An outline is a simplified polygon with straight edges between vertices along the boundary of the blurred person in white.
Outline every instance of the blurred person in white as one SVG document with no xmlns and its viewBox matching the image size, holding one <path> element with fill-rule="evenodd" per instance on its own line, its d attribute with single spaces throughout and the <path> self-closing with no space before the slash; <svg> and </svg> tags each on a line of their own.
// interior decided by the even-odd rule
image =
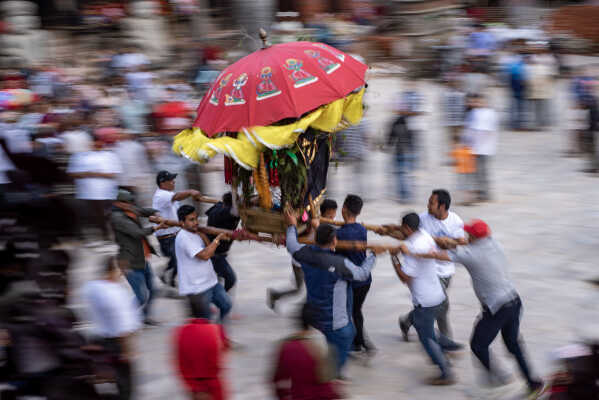
<svg viewBox="0 0 599 400">
<path fill-rule="evenodd" d="M 131 399 L 133 390 L 132 373 L 132 362 L 134 357 L 133 348 L 133 336 L 141 327 L 141 316 L 137 307 L 137 302 L 122 283 L 122 273 L 115 257 L 109 257 L 104 266 L 100 277 L 85 284 L 83 288 L 84 297 L 87 302 L 91 321 L 93 325 L 93 333 L 97 341 L 115 358 L 116 382 L 119 394 L 119 399 Z"/>
<path fill-rule="evenodd" d="M 219 322 L 223 322 L 231 309 L 232 303 L 224 288 L 219 282 L 211 260 L 221 240 L 227 240 L 226 236 L 221 233 L 214 240 L 210 241 L 207 236 L 198 231 L 199 222 L 197 213 L 194 207 L 187 205 L 183 205 L 177 211 L 178 219 L 183 229 L 176 235 L 175 248 L 179 271 L 179 294 L 188 298 L 193 318 L 211 318 L 210 304 L 215 304 L 220 311 Z"/>
<path fill-rule="evenodd" d="M 156 177 L 156 183 L 158 187 L 154 194 L 151 207 L 159 211 L 160 216 L 168 220 L 174 221 L 178 221 L 177 210 L 180 205 L 179 200 L 183 200 L 190 197 L 198 197 L 202 194 L 195 190 L 188 190 L 175 192 L 175 180 L 177 175 L 164 170 L 158 173 Z M 172 272 L 169 284 L 174 287 L 177 274 L 177 261 L 175 251 L 175 239 L 180 229 L 179 227 L 170 227 L 165 229 L 161 229 L 155 232 L 157 238 L 163 255 L 170 258 L 168 265 L 161 276 L 161 280 L 166 283 L 168 270 Z"/>
<path fill-rule="evenodd" d="M 32 140 L 30 132 L 18 124 L 18 122 L 22 116 L 22 112 L 6 111 L 0 115 L 0 135 L 6 142 L 9 152 L 14 154 L 29 153 L 33 152 Z"/>
<path fill-rule="evenodd" d="M 145 55 L 140 52 L 141 48 L 138 46 L 130 45 L 125 47 L 122 52 L 118 54 L 113 57 L 112 66 L 120 72 L 124 72 L 129 70 L 133 70 L 142 66 L 151 64 L 149 60 Z"/>
<path fill-rule="evenodd" d="M 353 193 L 367 193 L 364 189 L 363 175 L 365 170 L 367 158 L 367 146 L 369 122 L 364 116 L 358 125 L 351 126 L 338 133 L 336 141 L 337 152 L 336 159 L 347 163 L 352 167 L 351 183 L 346 181 L 341 184 L 344 191 L 349 191 Z"/>
<path fill-rule="evenodd" d="M 467 124 L 463 139 L 464 143 L 471 148 L 476 160 L 476 172 L 475 174 L 477 198 L 478 201 L 487 201 L 491 200 L 489 176 L 489 166 L 491 159 L 496 153 L 499 126 L 497 112 L 486 105 L 486 100 L 480 94 L 473 94 L 468 97 L 468 102 L 471 109 L 467 117 Z"/>
<path fill-rule="evenodd" d="M 84 214 L 83 218 L 90 225 L 101 230 L 103 241 L 109 241 L 110 237 L 107 214 L 112 202 L 116 198 L 118 189 L 118 177 L 122 172 L 120 161 L 114 152 L 103 149 L 104 143 L 96 138 L 93 150 L 80 153 L 74 153 L 70 158 L 67 172 L 75 179 L 76 191 L 76 198 L 81 201 L 81 210 Z"/>
<path fill-rule="evenodd" d="M 465 72 L 462 76 L 462 90 L 467 94 L 483 94 L 487 93 L 491 85 L 491 80 L 488 75 L 484 72 L 485 64 L 481 61 L 476 59 L 472 59 L 465 64 Z"/>
<path fill-rule="evenodd" d="M 526 59 L 526 65 L 527 89 L 526 94 L 534 116 L 534 129 L 544 129 L 550 124 L 550 101 L 554 94 L 554 87 L 556 70 L 555 66 L 550 64 L 549 60 L 536 56 L 531 56 Z"/>
<path fill-rule="evenodd" d="M 63 142 L 63 145 L 66 152 L 71 155 L 90 151 L 93 146 L 93 140 L 91 136 L 82 125 L 83 121 L 78 114 L 73 113 L 63 117 L 63 121 L 60 125 L 58 136 Z"/>
<path fill-rule="evenodd" d="M 457 74 L 449 77 L 446 87 L 444 87 L 442 104 L 443 104 L 444 119 L 443 124 L 447 129 L 450 136 L 450 141 L 452 149 L 459 144 L 465 120 L 466 104 L 466 98 L 465 93 L 461 88 L 459 84 Z"/>
<path fill-rule="evenodd" d="M 438 277 L 435 263 L 429 262 L 421 262 L 423 259 L 405 255 L 400 261 L 396 253 L 391 255 L 392 264 L 399 279 L 408 286 L 412 296 L 413 308 L 411 318 L 423 348 L 433 362 L 440 370 L 440 375 L 432 378 L 427 381 L 429 385 L 453 385 L 456 381 L 455 376 L 445 354 L 447 352 L 459 350 L 459 346 L 442 334 L 437 334 L 434 329 L 434 324 L 446 300 L 446 296 Z M 415 213 L 408 213 L 402 219 L 400 230 L 405 242 L 401 245 L 403 254 L 416 253 L 426 253 L 434 251 L 436 246 L 432 237 L 420 227 L 420 217 Z"/>
<path fill-rule="evenodd" d="M 12 171 L 16 169 L 14 165 L 2 147 L 0 145 L 0 193 L 4 191 L 2 189 L 3 185 L 11 184 L 11 181 L 7 173 L 7 172 Z"/>
<path fill-rule="evenodd" d="M 38 95 L 46 98 L 50 98 L 54 97 L 55 91 L 55 87 L 59 79 L 58 73 L 52 70 L 52 68 L 44 63 L 42 63 L 36 67 L 28 79 L 29 86 L 32 91 Z"/>
<path fill-rule="evenodd" d="M 138 67 L 131 68 L 131 71 L 125 74 L 125 79 L 127 86 L 127 88 L 132 98 L 141 101 L 146 104 L 150 104 L 157 100 L 153 98 L 156 76 L 155 74 L 147 70 L 147 65 L 143 64 Z"/>
<path fill-rule="evenodd" d="M 38 129 L 42 123 L 48 110 L 48 103 L 42 99 L 30 104 L 23 107 L 23 114 L 19 120 L 18 119 L 17 126 L 20 128 L 28 131 L 30 136 L 36 135 Z"/>
<path fill-rule="evenodd" d="M 136 96 L 129 89 L 125 94 L 125 96 L 121 104 L 116 109 L 122 124 L 124 128 L 139 134 L 146 133 L 149 129 L 148 117 L 151 111 L 146 102 Z"/>
<path fill-rule="evenodd" d="M 130 131 L 120 129 L 117 135 L 117 141 L 112 148 L 112 150 L 120 160 L 122 171 L 118 179 L 119 186 L 124 187 L 136 194 L 137 201 L 141 205 L 149 204 L 151 195 L 150 178 L 152 173 L 148 158 L 147 151 L 144 145 L 138 141 L 136 135 Z"/>
</svg>

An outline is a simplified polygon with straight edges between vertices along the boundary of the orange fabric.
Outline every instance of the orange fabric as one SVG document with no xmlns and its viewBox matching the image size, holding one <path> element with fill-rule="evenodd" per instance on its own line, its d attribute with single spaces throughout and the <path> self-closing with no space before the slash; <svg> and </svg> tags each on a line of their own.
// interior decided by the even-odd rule
<svg viewBox="0 0 599 400">
<path fill-rule="evenodd" d="M 475 158 L 472 152 L 470 147 L 464 146 L 458 146 L 451 153 L 456 162 L 456 172 L 462 174 L 470 174 L 476 172 L 476 167 Z"/>
</svg>

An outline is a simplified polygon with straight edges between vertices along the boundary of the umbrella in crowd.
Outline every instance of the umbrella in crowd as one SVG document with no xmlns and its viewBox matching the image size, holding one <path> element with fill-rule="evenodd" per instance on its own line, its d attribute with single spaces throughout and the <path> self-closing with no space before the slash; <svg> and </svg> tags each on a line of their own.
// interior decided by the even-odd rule
<svg viewBox="0 0 599 400">
<path fill-rule="evenodd" d="M 205 161 L 220 153 L 225 155 L 225 181 L 242 188 L 240 211 L 245 227 L 256 232 L 283 233 L 285 228 L 280 209 L 287 204 L 303 214 L 303 222 L 307 221 L 307 211 L 314 213 L 326 190 L 326 180 L 331 148 L 332 134 L 360 121 L 363 111 L 362 99 L 365 87 L 365 73 L 368 67 L 351 56 L 325 44 L 309 42 L 294 42 L 264 47 L 226 68 L 219 76 L 198 107 L 197 118 L 192 128 L 184 130 L 175 137 L 172 151 L 194 161 Z M 258 195 L 258 203 L 254 201 L 254 189 Z"/>
</svg>

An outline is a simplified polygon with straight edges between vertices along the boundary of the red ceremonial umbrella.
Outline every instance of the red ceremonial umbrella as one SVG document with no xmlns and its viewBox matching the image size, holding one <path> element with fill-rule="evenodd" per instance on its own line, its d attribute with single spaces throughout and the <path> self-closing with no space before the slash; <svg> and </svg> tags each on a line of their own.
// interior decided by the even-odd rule
<svg viewBox="0 0 599 400">
<path fill-rule="evenodd" d="M 199 127 L 208 137 L 224 131 L 235 132 L 245 127 L 258 126 L 267 126 L 282 119 L 299 117 L 305 113 L 344 97 L 365 84 L 365 73 L 368 67 L 354 58 L 330 46 L 321 43 L 305 42 L 294 42 L 274 45 L 257 51 L 243 58 L 226 68 L 219 76 L 210 90 L 203 98 L 197 110 L 197 119 L 192 126 Z"/>
</svg>

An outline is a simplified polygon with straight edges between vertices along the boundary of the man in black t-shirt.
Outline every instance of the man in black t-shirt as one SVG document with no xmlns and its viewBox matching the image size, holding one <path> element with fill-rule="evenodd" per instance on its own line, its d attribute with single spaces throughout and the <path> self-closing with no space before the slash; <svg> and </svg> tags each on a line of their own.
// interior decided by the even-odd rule
<svg viewBox="0 0 599 400">
<path fill-rule="evenodd" d="M 205 212 L 208 217 L 208 226 L 224 229 L 235 230 L 239 223 L 240 219 L 237 208 L 234 205 L 231 192 L 228 192 L 223 195 L 222 200 Z M 224 287 L 227 292 L 235 285 L 237 279 L 235 273 L 227 259 L 228 252 L 233 242 L 225 240 L 220 243 L 216 250 L 214 255 L 211 259 L 214 269 L 219 278 L 224 279 Z M 210 241 L 215 237 L 208 234 Z"/>
</svg>

